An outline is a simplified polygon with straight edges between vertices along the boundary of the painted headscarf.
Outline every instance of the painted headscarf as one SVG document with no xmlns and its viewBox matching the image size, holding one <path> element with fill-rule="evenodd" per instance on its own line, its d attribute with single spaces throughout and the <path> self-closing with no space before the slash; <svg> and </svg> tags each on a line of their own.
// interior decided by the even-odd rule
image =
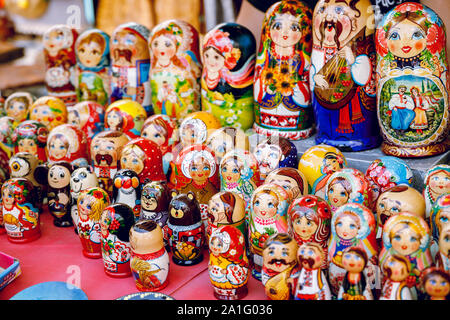
<svg viewBox="0 0 450 320">
<path fill-rule="evenodd" d="M 80 61 L 77 55 L 77 63 L 80 69 L 84 71 L 98 72 L 105 69 L 110 67 L 110 38 L 108 34 L 103 31 L 99 29 L 89 29 L 82 33 L 78 38 L 75 44 L 76 50 L 84 39 L 95 36 L 103 38 L 102 42 L 104 43 L 101 59 L 97 66 L 93 67 L 88 67 L 84 65 Z M 95 41 L 94 39 L 90 41 Z"/>
<path fill-rule="evenodd" d="M 47 156 L 45 148 L 46 147 L 49 131 L 45 125 L 37 121 L 32 120 L 28 120 L 19 124 L 14 131 L 12 136 L 12 140 L 14 145 L 14 153 L 19 152 L 19 142 L 23 139 L 32 139 L 36 144 L 38 148 L 37 156 L 41 162 L 47 162 Z"/>
<path fill-rule="evenodd" d="M 218 237 L 222 243 L 223 247 L 221 251 L 221 256 L 235 264 L 244 267 L 249 267 L 249 262 L 247 257 L 246 252 L 245 238 L 241 231 L 235 227 L 226 225 L 220 227 L 213 232 L 210 238 L 210 243 L 214 238 Z"/>
</svg>

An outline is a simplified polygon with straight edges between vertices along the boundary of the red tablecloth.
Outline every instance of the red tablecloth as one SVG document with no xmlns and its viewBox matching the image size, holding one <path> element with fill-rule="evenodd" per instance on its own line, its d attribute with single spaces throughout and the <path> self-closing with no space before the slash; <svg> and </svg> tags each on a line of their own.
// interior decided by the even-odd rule
<svg viewBox="0 0 450 320">
<path fill-rule="evenodd" d="M 50 281 L 63 281 L 80 287 L 87 295 L 90 300 L 112 300 L 128 294 L 138 292 L 135 286 L 133 277 L 118 279 L 109 277 L 104 272 L 102 259 L 90 259 L 83 256 L 81 243 L 73 228 L 58 228 L 53 225 L 53 218 L 47 211 L 41 215 L 41 239 L 25 244 L 13 244 L 8 241 L 6 234 L 0 235 L 0 251 L 19 259 L 22 274 L 0 292 L 0 300 L 8 300 L 19 292 L 38 283 Z M 209 256 L 205 249 L 205 258 L 200 264 L 193 266 L 179 266 L 171 262 L 169 272 L 169 285 L 160 291 L 178 300 L 214 300 L 213 290 L 209 278 L 207 267 Z M 263 285 L 250 276 L 248 286 L 249 292 L 245 300 L 266 300 Z"/>
</svg>

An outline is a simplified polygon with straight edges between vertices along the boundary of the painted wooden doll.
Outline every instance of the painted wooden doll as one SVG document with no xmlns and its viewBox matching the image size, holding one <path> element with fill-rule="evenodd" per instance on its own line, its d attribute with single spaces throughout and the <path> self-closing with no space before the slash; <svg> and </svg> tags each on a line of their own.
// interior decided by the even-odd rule
<svg viewBox="0 0 450 320">
<path fill-rule="evenodd" d="M 169 213 L 168 212 L 168 208 L 170 200 L 169 197 L 169 193 L 166 184 L 159 182 L 153 181 L 149 182 L 142 187 L 141 198 L 141 210 L 139 220 L 152 220 L 156 222 L 163 230 L 166 225 Z"/>
<path fill-rule="evenodd" d="M 383 270 L 384 272 L 385 282 L 383 286 L 379 300 L 413 300 L 413 296 L 407 284 L 407 279 L 411 271 L 411 264 L 409 260 L 405 257 L 400 255 L 393 255 L 388 257 L 384 263 Z"/>
<path fill-rule="evenodd" d="M 87 139 L 83 131 L 74 125 L 68 124 L 63 124 L 52 129 L 48 137 L 47 143 L 47 147 L 48 162 L 66 161 L 74 165 L 88 165 L 88 144 Z"/>
<path fill-rule="evenodd" d="M 132 227 L 135 221 L 132 209 L 127 205 L 118 203 L 105 207 L 101 216 L 101 232 L 102 254 L 104 270 L 107 275 L 114 278 L 122 278 L 131 276 L 130 260 L 131 256 L 131 251 L 129 235 Z"/>
<path fill-rule="evenodd" d="M 256 61 L 254 82 L 255 118 L 254 130 L 259 134 L 268 136 L 277 135 L 293 140 L 305 139 L 313 134 L 313 111 L 311 107 L 311 95 L 309 81 L 310 58 L 312 42 L 311 35 L 311 11 L 302 1 L 281 1 L 272 5 L 266 13 L 263 23 L 260 46 Z"/>
<path fill-rule="evenodd" d="M 201 262 L 204 257 L 203 252 L 203 248 L 205 240 L 205 230 L 200 211 L 199 205 L 193 192 L 181 193 L 174 191 L 169 206 L 169 218 L 167 222 L 167 233 L 165 234 L 172 253 L 172 260 L 175 264 L 183 266 L 195 265 Z"/>
<path fill-rule="evenodd" d="M 120 131 L 125 133 L 132 139 L 140 136 L 141 130 L 147 116 L 146 111 L 142 105 L 138 102 L 124 99 L 122 100 L 118 100 L 108 106 L 105 111 L 105 129 L 108 130 Z"/>
<path fill-rule="evenodd" d="M 141 209 L 141 185 L 137 173 L 132 170 L 128 169 L 121 169 L 114 175 L 113 180 L 113 192 L 112 203 L 120 203 L 128 205 L 132 209 L 135 219 L 138 220 L 140 215 Z"/>
<path fill-rule="evenodd" d="M 190 113 L 200 110 L 200 81 L 202 65 L 201 65 L 199 49 L 199 35 L 197 30 L 187 22 L 178 20 L 167 20 L 155 26 L 152 30 L 148 41 L 151 61 L 150 76 L 150 80 L 152 95 L 152 103 L 155 114 L 164 114 L 173 119 L 181 119 L 185 117 Z"/>
<path fill-rule="evenodd" d="M 440 154 L 448 150 L 449 142 L 448 136 L 449 124 L 448 91 L 450 85 L 447 73 L 448 65 L 445 48 L 446 38 L 444 23 L 436 13 L 424 5 L 415 3 L 405 3 L 397 6 L 384 16 L 377 29 L 376 36 L 377 62 L 377 101 L 378 117 L 384 142 L 381 149 L 385 154 L 401 157 L 420 157 Z"/>
<path fill-rule="evenodd" d="M 98 29 L 89 29 L 80 34 L 75 44 L 75 50 L 77 62 L 77 66 L 76 93 L 78 102 L 86 101 L 90 101 L 98 103 L 103 106 L 109 104 L 110 86 L 110 76 L 109 72 L 110 64 L 110 38 L 108 34 Z"/>
<path fill-rule="evenodd" d="M 444 270 L 448 272 L 450 272 L 450 226 L 447 225 L 440 231 L 439 240 L 438 246 L 439 250 L 434 257 L 435 265 L 439 268 Z"/>
<path fill-rule="evenodd" d="M 423 191 L 423 195 L 425 199 L 427 216 L 429 216 L 432 207 L 434 203 L 439 196 L 443 194 L 450 193 L 450 165 L 444 164 L 440 164 L 434 166 L 427 171 L 424 181 L 425 185 L 425 189 Z"/>
<path fill-rule="evenodd" d="M 18 125 L 15 129 L 12 136 L 12 141 L 14 145 L 14 153 L 16 154 L 20 152 L 27 152 L 37 156 L 41 164 L 47 162 L 46 148 L 49 131 L 45 125 L 37 121 L 33 120 L 26 120 Z"/>
<path fill-rule="evenodd" d="M 262 253 L 263 261 L 263 266 L 261 272 L 261 281 L 265 288 L 265 292 L 267 297 L 272 300 L 289 300 L 291 297 L 290 278 L 292 274 L 296 272 L 297 262 L 297 254 L 298 246 L 296 241 L 286 233 L 276 233 L 271 236 L 265 241 Z"/>
<path fill-rule="evenodd" d="M 150 67 L 150 56 L 147 44 L 150 32 L 146 26 L 137 23 L 131 22 L 117 26 L 111 36 L 110 44 L 111 66 L 111 75 L 110 79 L 111 89 L 111 93 L 110 100 L 112 103 L 118 100 L 127 99 L 135 101 L 142 105 L 146 111 L 148 116 L 154 113 L 151 104 L 151 91 L 149 79 Z"/>
<path fill-rule="evenodd" d="M 312 94 L 312 101 L 316 118 L 317 132 L 315 140 L 317 144 L 323 143 L 337 147 L 343 151 L 360 151 L 374 148 L 380 146 L 381 140 L 376 113 L 376 90 L 374 69 L 376 62 L 376 54 L 373 35 L 375 30 L 374 12 L 370 0 L 355 1 L 348 4 L 337 0 L 320 0 L 315 6 L 312 23 L 313 27 L 313 47 L 311 56 L 310 83 Z"/>
<path fill-rule="evenodd" d="M 98 259 L 102 258 L 101 243 L 101 235 L 100 220 L 104 209 L 111 204 L 108 194 L 103 189 L 96 187 L 93 188 L 89 188 L 81 191 L 77 201 L 78 214 L 77 229 L 82 246 L 82 252 L 85 257 L 93 259 Z"/>
<path fill-rule="evenodd" d="M 219 120 L 213 115 L 205 111 L 197 111 L 184 118 L 180 123 L 179 132 L 180 143 L 182 147 L 185 147 L 194 144 L 201 144 L 206 143 L 210 135 L 218 129 L 222 127 Z"/>
<path fill-rule="evenodd" d="M 228 22 L 216 26 L 205 35 L 202 46 L 202 55 L 204 67 L 201 80 L 202 104 L 202 110 L 210 112 L 218 118 L 223 126 L 236 127 L 245 130 L 252 128 L 254 121 L 254 112 L 253 85 L 256 56 L 256 41 L 252 33 L 245 26 Z"/>
<path fill-rule="evenodd" d="M 90 101 L 83 101 L 85 102 L 80 102 L 71 107 L 68 107 L 68 123 L 72 125 L 76 126 L 82 130 L 86 136 L 88 143 L 89 147 L 93 137 L 98 133 L 104 130 L 104 118 L 105 110 L 103 106 L 96 102 Z"/>
<path fill-rule="evenodd" d="M 7 116 L 14 118 L 16 124 L 17 124 L 27 119 L 28 110 L 33 103 L 35 99 L 30 93 L 26 92 L 16 92 L 10 95 L 9 95 L 4 104 L 4 108 Z"/>
<path fill-rule="evenodd" d="M 224 225 L 215 230 L 211 235 L 209 242 L 209 249 L 210 253 L 209 258 L 208 268 L 210 280 L 214 290 L 214 296 L 219 300 L 238 300 L 244 298 L 248 292 L 247 283 L 248 281 L 250 264 L 246 252 L 246 243 L 244 234 L 236 227 L 229 225 Z"/>
<path fill-rule="evenodd" d="M 0 147 L 1 151 L 5 152 L 8 158 L 9 157 L 14 153 L 13 139 L 13 135 L 16 125 L 15 120 L 13 117 L 7 116 L 3 116 L 1 117 L 0 118 Z"/>
<path fill-rule="evenodd" d="M 169 282 L 168 278 L 170 267 L 170 261 L 168 253 L 164 247 L 163 232 L 158 223 L 152 220 L 146 220 L 135 223 L 130 231 L 130 236 L 131 256 L 130 265 L 133 276 L 135 280 L 136 288 L 140 291 L 159 291 L 167 286 Z"/>
<path fill-rule="evenodd" d="M 46 96 L 37 99 L 31 106 L 28 113 L 28 120 L 35 120 L 45 125 L 49 131 L 58 126 L 59 125 L 64 124 L 68 122 L 68 115 L 67 106 L 64 101 L 56 97 Z"/>
<path fill-rule="evenodd" d="M 446 193 L 438 197 L 431 208 L 430 212 L 429 221 L 430 229 L 431 227 L 432 239 L 430 245 L 430 249 L 433 257 L 435 256 L 439 248 L 438 248 L 440 236 L 441 231 L 450 225 L 450 193 Z"/>
<path fill-rule="evenodd" d="M 206 142 L 206 144 L 214 153 L 219 164 L 220 164 L 224 155 L 229 152 L 235 150 L 250 151 L 250 143 L 248 137 L 242 129 L 231 127 L 223 127 L 213 131 L 209 136 Z"/>
<path fill-rule="evenodd" d="M 40 222 L 40 218 L 38 206 L 38 200 L 36 191 L 32 183 L 25 178 L 12 178 L 3 183 L 1 190 L 2 195 L 1 204 L 1 213 L 8 240 L 13 243 L 26 243 L 36 240 L 41 237 Z"/>
<path fill-rule="evenodd" d="M 274 183 L 279 185 L 285 189 L 289 194 L 292 200 L 305 195 L 309 193 L 308 184 L 304 175 L 300 171 L 295 168 L 287 167 L 282 167 L 274 170 L 268 174 L 266 178 L 264 183 Z"/>
<path fill-rule="evenodd" d="M 250 204 L 249 217 L 249 248 L 252 255 L 254 266 L 252 274 L 256 279 L 260 280 L 263 263 L 262 253 L 265 241 L 273 234 L 288 232 L 287 218 L 286 216 L 289 203 L 291 200 L 288 193 L 281 187 L 275 184 L 264 184 L 257 188 L 253 193 Z"/>
<path fill-rule="evenodd" d="M 44 33 L 43 37 L 44 53 L 46 66 L 45 81 L 48 95 L 56 97 L 60 99 L 67 105 L 72 105 L 76 103 L 77 99 L 75 86 L 76 80 L 76 62 L 75 45 L 78 35 L 78 31 L 74 28 L 64 25 L 56 25 L 51 27 Z"/>
<path fill-rule="evenodd" d="M 429 300 L 450 300 L 450 274 L 443 270 L 439 269 L 435 267 L 429 267 L 422 272 L 421 277 L 421 281 L 420 285 L 426 293 Z"/>
</svg>

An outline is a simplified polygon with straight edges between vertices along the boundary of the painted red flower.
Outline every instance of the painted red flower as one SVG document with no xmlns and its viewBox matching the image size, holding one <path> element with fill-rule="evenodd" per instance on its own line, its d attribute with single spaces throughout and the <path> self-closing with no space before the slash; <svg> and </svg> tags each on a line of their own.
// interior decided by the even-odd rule
<svg viewBox="0 0 450 320">
<path fill-rule="evenodd" d="M 396 7 L 395 11 L 402 13 L 419 11 L 423 11 L 423 5 L 422 5 L 418 3 L 406 2 Z"/>
<path fill-rule="evenodd" d="M 442 27 L 438 26 L 437 24 L 433 24 L 428 30 L 427 35 L 427 47 L 429 51 L 433 54 L 440 51 L 444 48 L 445 44 L 445 33 Z"/>
<path fill-rule="evenodd" d="M 376 31 L 375 38 L 376 50 L 379 55 L 383 57 L 388 53 L 388 48 L 387 44 L 386 33 L 384 29 L 382 28 L 381 28 Z"/>
</svg>

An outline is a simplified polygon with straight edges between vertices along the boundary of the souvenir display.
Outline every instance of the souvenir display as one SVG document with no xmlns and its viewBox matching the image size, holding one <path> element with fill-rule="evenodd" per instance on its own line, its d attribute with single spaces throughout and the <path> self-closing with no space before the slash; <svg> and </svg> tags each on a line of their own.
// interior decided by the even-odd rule
<svg viewBox="0 0 450 320">
<path fill-rule="evenodd" d="M 425 199 L 426 207 L 426 213 L 428 217 L 432 207 L 439 196 L 445 194 L 450 193 L 450 165 L 444 164 L 440 164 L 434 166 L 427 171 L 424 181 L 425 185 L 425 189 L 423 191 L 423 195 Z"/>
<path fill-rule="evenodd" d="M 0 118 L 0 150 L 6 153 L 7 157 L 10 157 L 14 152 L 13 138 L 13 134 L 15 129 L 16 123 L 14 118 L 9 116 L 3 116 L 1 117 Z"/>
<path fill-rule="evenodd" d="M 135 171 L 128 169 L 121 169 L 114 175 L 113 180 L 113 192 L 112 203 L 119 203 L 128 205 L 132 209 L 135 219 L 138 220 L 140 215 L 141 209 L 141 187 L 137 173 Z"/>
<path fill-rule="evenodd" d="M 290 278 L 292 274 L 296 272 L 297 262 L 297 254 L 298 246 L 296 241 L 286 233 L 276 233 L 271 236 L 265 241 L 262 253 L 263 261 L 263 266 L 261 272 L 261 281 L 265 288 L 265 292 L 268 298 L 272 300 L 289 300 L 291 297 Z"/>
<path fill-rule="evenodd" d="M 160 226 L 155 221 L 149 220 L 146 220 L 135 223 L 130 230 L 130 236 L 131 256 L 130 265 L 133 276 L 135 280 L 136 288 L 140 291 L 158 291 L 166 287 L 169 283 L 168 278 L 170 263 L 169 255 L 164 247 L 163 232 Z"/>
<path fill-rule="evenodd" d="M 320 244 L 313 242 L 307 242 L 298 247 L 297 258 L 300 270 L 298 273 L 293 295 L 295 300 L 332 300 L 331 292 L 326 275 L 322 267 L 326 262 L 326 254 Z"/>
<path fill-rule="evenodd" d="M 139 220 L 151 220 L 156 222 L 162 229 L 163 233 L 169 216 L 168 210 L 169 202 L 170 202 L 168 190 L 166 184 L 159 182 L 153 181 L 149 182 L 142 187 L 141 198 L 141 210 Z"/>
<path fill-rule="evenodd" d="M 344 251 L 348 248 L 353 247 L 357 247 L 364 251 L 367 256 L 364 271 L 370 284 L 375 284 L 377 273 L 377 262 L 378 246 L 375 240 L 375 234 L 376 222 L 372 211 L 363 205 L 356 203 L 349 203 L 340 207 L 336 212 L 332 214 L 331 225 L 331 233 L 328 245 L 328 250 L 329 278 L 332 291 L 334 294 L 338 294 L 340 288 L 343 283 L 345 277 L 346 269 L 343 262 Z"/>
<path fill-rule="evenodd" d="M 275 169 L 283 167 L 287 167 L 298 168 L 298 158 L 297 149 L 291 141 L 282 137 L 272 136 L 258 143 L 253 152 L 259 166 L 261 182 L 264 182 L 268 174 Z"/>
<path fill-rule="evenodd" d="M 337 147 L 342 151 L 359 151 L 377 148 L 381 142 L 376 112 L 376 83 L 375 79 L 376 53 L 374 41 L 375 21 L 374 11 L 370 0 L 360 0 L 347 3 L 337 0 L 319 0 L 315 7 L 312 20 L 313 30 L 312 34 L 313 44 L 311 56 L 310 83 L 317 130 L 315 140 L 317 144 L 323 143 Z"/>
<path fill-rule="evenodd" d="M 29 109 L 28 114 L 28 119 L 37 121 L 43 124 L 50 132 L 54 128 L 60 125 L 68 122 L 68 112 L 67 107 L 63 100 L 56 97 L 45 96 L 39 98 L 33 103 Z"/>
<path fill-rule="evenodd" d="M 209 249 L 210 253 L 209 258 L 208 268 L 210 280 L 214 290 L 214 296 L 220 300 L 238 300 L 243 298 L 247 295 L 248 291 L 247 285 L 250 265 L 246 252 L 246 243 L 244 234 L 237 228 L 231 225 L 224 225 L 215 230 L 211 235 L 209 242 Z"/>
<path fill-rule="evenodd" d="M 205 240 L 205 230 L 200 211 L 199 205 L 193 192 L 181 193 L 179 194 L 173 190 L 171 200 L 169 204 L 169 217 L 167 223 L 167 230 L 165 236 L 172 252 L 172 260 L 175 264 L 183 266 L 195 265 L 201 262 L 204 258 L 203 251 Z"/>
<path fill-rule="evenodd" d="M 100 224 L 101 230 L 101 245 L 104 270 L 107 275 L 114 278 L 122 278 L 132 276 L 130 265 L 131 251 L 129 235 L 132 227 L 135 221 L 133 212 L 131 208 L 124 204 L 116 203 L 106 207 L 103 211 Z"/>
<path fill-rule="evenodd" d="M 78 35 L 78 30 L 67 25 L 55 25 L 47 30 L 43 36 L 43 41 L 45 61 L 46 66 L 45 81 L 48 95 L 59 98 L 67 105 L 72 105 L 77 102 L 77 98 L 75 86 L 76 82 L 76 62 L 75 45 Z"/>
<path fill-rule="evenodd" d="M 383 268 L 385 280 L 381 293 L 379 300 L 413 300 L 413 296 L 408 286 L 407 280 L 411 271 L 411 264 L 409 260 L 405 257 L 401 255 L 394 254 L 386 259 Z"/>
<path fill-rule="evenodd" d="M 95 102 L 105 107 L 109 103 L 110 87 L 110 76 L 109 72 L 110 64 L 110 38 L 108 34 L 98 29 L 89 29 L 80 34 L 75 44 L 75 49 L 77 64 L 76 76 L 77 74 L 76 84 L 77 102 L 88 101 Z"/>
<path fill-rule="evenodd" d="M 87 166 L 83 167 L 77 168 L 71 173 L 70 184 L 70 192 L 72 201 L 71 204 L 71 215 L 73 223 L 75 227 L 75 232 L 78 233 L 77 224 L 78 226 L 78 204 L 77 206 L 78 198 L 82 191 L 87 189 L 94 188 L 99 186 L 98 179 L 96 175 L 92 166 Z"/>
<path fill-rule="evenodd" d="M 110 80 L 111 88 L 110 102 L 114 102 L 118 100 L 126 99 L 132 100 L 142 105 L 148 115 L 153 114 L 151 103 L 151 91 L 149 79 L 150 67 L 150 56 L 147 43 L 150 33 L 147 27 L 138 23 L 130 22 L 116 27 L 110 38 L 111 72 Z"/>
<path fill-rule="evenodd" d="M 105 129 L 110 130 L 124 132 L 132 139 L 140 136 L 142 127 L 147 117 L 146 111 L 142 105 L 135 101 L 127 100 L 125 99 L 116 101 L 107 107 L 105 113 Z"/>
<path fill-rule="evenodd" d="M 266 178 L 264 183 L 274 183 L 279 185 L 285 189 L 289 194 L 292 199 L 295 199 L 302 196 L 308 194 L 309 190 L 308 184 L 306 179 L 302 172 L 294 168 L 288 167 L 284 167 L 273 170 L 269 173 Z"/>
<path fill-rule="evenodd" d="M 1 213 L 4 226 L 9 241 L 13 243 L 26 243 L 36 240 L 41 236 L 40 223 L 40 218 L 38 206 L 38 200 L 35 188 L 31 182 L 25 178 L 12 178 L 3 183 L 1 190 Z"/>
<path fill-rule="evenodd" d="M 34 97 L 30 93 L 26 92 L 16 92 L 10 95 L 9 95 L 4 104 L 4 108 L 6 115 L 13 118 L 16 125 L 23 121 L 27 119 L 28 110 L 34 102 Z"/>
<path fill-rule="evenodd" d="M 98 259 L 102 258 L 100 221 L 103 210 L 110 205 L 110 200 L 108 194 L 103 189 L 96 187 L 92 187 L 81 191 L 78 197 L 77 204 L 78 213 L 77 228 L 78 233 L 82 246 L 83 255 L 88 258 L 94 259 Z"/>
<path fill-rule="evenodd" d="M 202 110 L 210 112 L 218 118 L 223 126 L 235 127 L 245 130 L 252 128 L 254 121 L 254 112 L 253 85 L 256 54 L 256 41 L 250 30 L 243 26 L 235 23 L 227 22 L 216 26 L 204 36 L 202 44 L 203 71 L 201 79 L 201 96 Z"/>
<path fill-rule="evenodd" d="M 314 118 L 311 106 L 311 96 L 309 78 L 311 59 L 311 48 L 312 44 L 311 33 L 312 26 L 311 22 L 312 12 L 302 1 L 279 1 L 271 6 L 267 11 L 263 22 L 260 45 L 256 61 L 254 81 L 255 117 L 254 131 L 259 134 L 268 136 L 277 135 L 293 140 L 305 139 L 312 135 Z"/>
<path fill-rule="evenodd" d="M 37 121 L 33 120 L 26 120 L 18 125 L 14 130 L 12 137 L 12 141 L 14 146 L 14 153 L 25 152 L 30 153 L 38 157 L 40 163 L 44 163 L 48 161 L 47 160 L 46 148 L 49 131 L 45 125 Z"/>
<path fill-rule="evenodd" d="M 66 161 L 72 164 L 83 165 L 88 165 L 88 142 L 84 133 L 82 130 L 75 126 L 70 124 L 62 124 L 51 130 L 47 140 L 47 150 L 48 162 Z"/>
<path fill-rule="evenodd" d="M 429 223 L 431 229 L 432 237 L 430 248 L 433 258 L 438 250 L 437 245 L 439 243 L 440 235 L 441 231 L 448 226 L 450 226 L 450 193 L 446 193 L 438 197 L 431 208 L 430 212 Z"/>
<path fill-rule="evenodd" d="M 173 119 L 182 119 L 192 112 L 199 111 L 200 107 L 200 81 L 202 65 L 201 65 L 199 49 L 199 35 L 196 29 L 187 22 L 178 20 L 167 20 L 153 27 L 148 42 L 149 46 L 151 66 L 150 71 L 150 80 L 152 96 L 152 102 L 154 113 L 167 115 Z"/>
<path fill-rule="evenodd" d="M 429 267 L 422 272 L 420 285 L 422 289 L 428 296 L 429 300 L 450 300 L 450 274 L 446 271 L 439 269 L 435 267 Z"/>
<path fill-rule="evenodd" d="M 447 225 L 440 231 L 438 247 L 439 247 L 439 251 L 437 253 L 434 257 L 435 265 L 439 268 L 444 270 L 448 272 L 450 272 L 450 226 Z"/>
<path fill-rule="evenodd" d="M 75 104 L 73 107 L 68 107 L 68 123 L 72 125 L 76 126 L 81 129 L 84 133 L 88 142 L 88 146 L 89 146 L 94 136 L 98 133 L 104 130 L 104 116 L 105 112 L 104 107 L 99 104 L 95 102 L 89 101 L 86 101 Z"/>
<path fill-rule="evenodd" d="M 206 145 L 213 151 L 216 157 L 218 164 L 220 164 L 224 155 L 231 151 L 240 150 L 245 151 L 249 151 L 250 147 L 250 143 L 248 137 L 242 129 L 231 127 L 223 127 L 213 131 L 209 136 L 206 141 Z"/>
<path fill-rule="evenodd" d="M 288 193 L 280 186 L 276 184 L 264 184 L 257 188 L 253 193 L 250 204 L 249 213 L 249 248 L 252 255 L 254 266 L 252 273 L 254 278 L 261 280 L 261 272 L 263 265 L 263 259 L 262 255 L 265 241 L 272 235 L 279 233 L 288 233 L 287 216 L 287 210 L 291 200 Z"/>
<path fill-rule="evenodd" d="M 422 4 L 406 2 L 397 6 L 386 14 L 378 26 L 376 34 L 377 62 L 377 100 L 378 118 L 383 138 L 382 151 L 386 154 L 401 157 L 420 157 L 436 155 L 447 151 L 450 142 L 448 138 L 449 120 L 448 89 L 450 85 L 447 73 L 448 67 L 446 49 L 446 37 L 444 23 L 434 11 Z"/>
<path fill-rule="evenodd" d="M 205 111 L 198 111 L 192 113 L 186 117 L 182 120 L 179 129 L 179 136 L 181 147 L 185 147 L 194 144 L 204 144 L 212 133 L 221 128 L 222 126 L 219 120 L 213 115 Z"/>
</svg>

